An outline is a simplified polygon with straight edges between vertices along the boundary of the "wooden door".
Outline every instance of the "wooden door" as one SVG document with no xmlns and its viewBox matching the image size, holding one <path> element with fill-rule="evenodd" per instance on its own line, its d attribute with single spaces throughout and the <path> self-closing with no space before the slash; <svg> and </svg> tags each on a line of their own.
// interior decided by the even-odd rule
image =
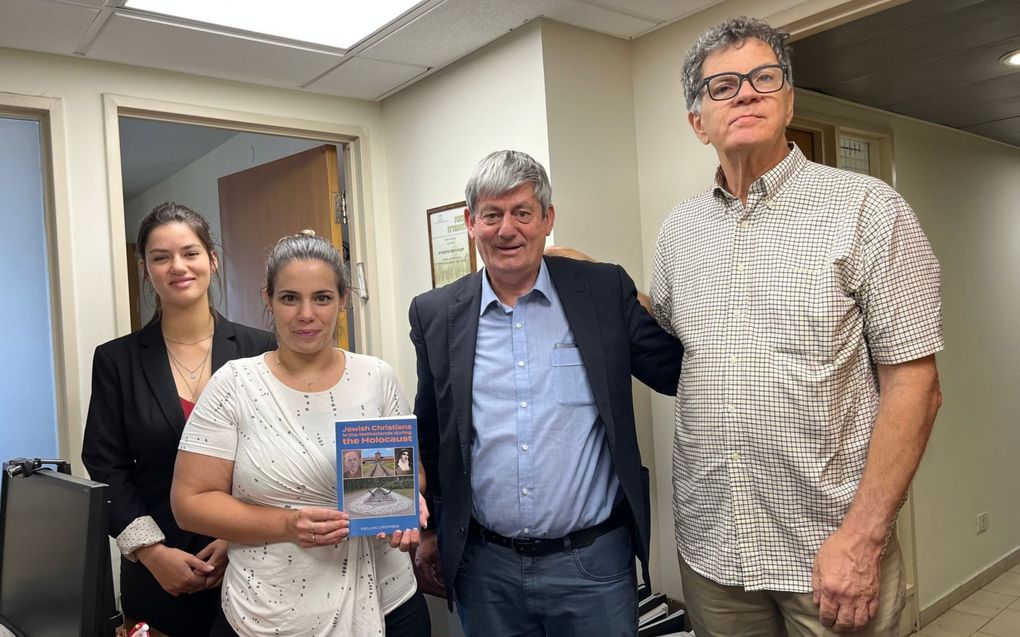
<svg viewBox="0 0 1020 637">
<path fill-rule="evenodd" d="M 260 293 L 265 285 L 265 260 L 270 250 L 282 236 L 311 228 L 317 235 L 329 238 L 343 254 L 342 230 L 334 218 L 334 201 L 340 190 L 337 152 L 334 145 L 328 144 L 223 177 L 218 180 L 223 252 L 220 259 L 224 278 L 226 315 L 230 320 L 255 327 L 265 327 L 268 323 Z M 348 315 L 345 307 L 338 318 L 339 346 L 349 350 Z"/>
<path fill-rule="evenodd" d="M 786 129 L 786 139 L 795 143 L 808 160 L 821 163 L 821 153 L 816 147 L 816 136 L 813 131 L 796 128 L 791 126 Z"/>
</svg>

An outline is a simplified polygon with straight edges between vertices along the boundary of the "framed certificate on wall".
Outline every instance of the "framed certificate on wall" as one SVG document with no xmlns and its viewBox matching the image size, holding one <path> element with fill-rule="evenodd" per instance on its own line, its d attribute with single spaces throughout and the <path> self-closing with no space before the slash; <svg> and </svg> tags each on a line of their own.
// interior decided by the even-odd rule
<svg viewBox="0 0 1020 637">
<path fill-rule="evenodd" d="M 476 253 L 473 239 L 469 236 L 464 217 L 466 202 L 462 201 L 427 210 L 432 282 L 434 288 L 443 286 L 475 271 L 476 267 Z"/>
</svg>

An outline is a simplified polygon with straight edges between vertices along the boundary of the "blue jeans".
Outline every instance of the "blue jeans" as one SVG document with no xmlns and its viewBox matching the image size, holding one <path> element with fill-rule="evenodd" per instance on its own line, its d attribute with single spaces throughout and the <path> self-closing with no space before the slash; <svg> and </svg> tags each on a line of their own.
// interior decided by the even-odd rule
<svg viewBox="0 0 1020 637">
<path fill-rule="evenodd" d="M 599 537 L 589 546 L 538 557 L 522 556 L 509 548 L 488 542 L 474 534 L 469 538 L 455 582 L 457 608 L 465 634 L 469 637 L 572 637 L 631 637 L 637 634 L 636 570 L 629 529 L 620 527 Z"/>
</svg>

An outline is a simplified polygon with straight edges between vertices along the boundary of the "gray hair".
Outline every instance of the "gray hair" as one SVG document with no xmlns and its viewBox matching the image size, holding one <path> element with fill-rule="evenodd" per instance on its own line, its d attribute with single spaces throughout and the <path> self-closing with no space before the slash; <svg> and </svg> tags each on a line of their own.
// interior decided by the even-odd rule
<svg viewBox="0 0 1020 637">
<path fill-rule="evenodd" d="M 700 89 L 703 76 L 703 64 L 710 54 L 720 49 L 741 44 L 750 39 L 756 39 L 766 44 L 773 50 L 779 63 L 785 68 L 787 82 L 792 85 L 791 47 L 785 45 L 790 33 L 772 27 L 761 19 L 738 16 L 719 24 L 703 32 L 687 54 L 683 64 L 682 78 L 685 97 L 688 111 L 696 114 L 700 113 L 702 96 Z"/>
<path fill-rule="evenodd" d="M 532 184 L 535 197 L 541 206 L 543 219 L 551 203 L 552 189 L 546 172 L 543 166 L 529 155 L 520 151 L 504 150 L 491 153 L 479 162 L 469 180 L 465 189 L 465 199 L 472 218 L 475 216 L 477 203 L 481 198 L 501 196 L 527 183 Z"/>
<path fill-rule="evenodd" d="M 313 230 L 305 230 L 297 234 L 285 236 L 278 241 L 271 251 L 266 262 L 266 293 L 271 299 L 275 290 L 275 281 L 281 269 L 292 261 L 303 260 L 320 260 L 330 267 L 336 278 L 337 290 L 341 297 L 345 295 L 347 290 L 347 285 L 344 266 L 342 257 L 336 247 L 329 241 L 322 237 L 316 237 Z"/>
</svg>

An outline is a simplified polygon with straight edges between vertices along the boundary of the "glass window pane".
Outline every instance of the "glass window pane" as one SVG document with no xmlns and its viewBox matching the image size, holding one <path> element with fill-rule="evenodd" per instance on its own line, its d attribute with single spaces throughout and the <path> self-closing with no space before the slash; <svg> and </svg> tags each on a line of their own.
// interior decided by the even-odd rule
<svg viewBox="0 0 1020 637">
<path fill-rule="evenodd" d="M 6 260 L 3 310 L 0 314 L 0 332 L 3 336 L 3 363 L 0 367 L 0 402 L 3 412 L 0 428 L 0 462 L 19 456 L 54 458 L 58 453 L 58 430 L 56 405 L 49 267 L 43 184 L 40 125 L 38 121 L 0 117 L 0 217 L 5 225 L 0 237 L 0 252 Z"/>
</svg>

